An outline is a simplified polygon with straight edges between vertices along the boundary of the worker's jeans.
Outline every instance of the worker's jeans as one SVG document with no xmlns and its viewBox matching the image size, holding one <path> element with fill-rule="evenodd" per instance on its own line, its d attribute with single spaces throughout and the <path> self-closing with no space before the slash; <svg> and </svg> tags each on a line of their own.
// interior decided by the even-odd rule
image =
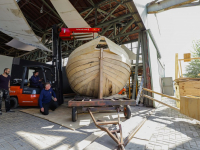
<svg viewBox="0 0 200 150">
<path fill-rule="evenodd" d="M 9 91 L 8 90 L 0 89 L 0 111 L 2 111 L 2 100 L 4 97 L 5 103 L 6 112 L 10 110 L 10 100 Z"/>
<path fill-rule="evenodd" d="M 41 108 L 40 111 L 43 115 L 48 115 L 49 114 L 49 110 L 50 108 L 53 112 L 58 106 L 57 101 L 52 100 L 48 103 L 44 103 L 42 104 L 44 109 L 44 112 L 41 112 Z"/>
</svg>

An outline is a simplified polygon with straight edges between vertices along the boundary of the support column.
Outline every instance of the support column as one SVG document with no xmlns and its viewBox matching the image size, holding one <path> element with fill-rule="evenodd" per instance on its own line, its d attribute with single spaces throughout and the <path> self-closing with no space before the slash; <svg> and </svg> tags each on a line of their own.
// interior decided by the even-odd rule
<svg viewBox="0 0 200 150">
<path fill-rule="evenodd" d="M 58 104 L 60 105 L 63 104 L 63 96 L 62 85 L 63 83 L 62 78 L 62 65 L 61 48 L 61 40 L 59 38 L 58 28 L 57 25 L 54 25 L 52 31 L 53 44 L 52 57 L 52 64 L 54 67 L 54 72 L 55 70 L 54 74 L 55 76 L 53 85 L 55 88 L 56 95 L 58 100 Z"/>
<path fill-rule="evenodd" d="M 149 39 L 147 33 L 147 31 L 145 31 L 143 32 L 144 48 L 144 57 L 145 73 L 146 77 L 143 79 L 146 79 L 145 82 L 144 88 L 145 87 L 149 89 L 152 89 L 151 80 L 150 70 L 149 61 L 150 57 L 149 59 Z M 149 99 L 145 98 L 144 99 L 144 104 L 148 107 L 153 107 L 153 101 Z M 152 93 L 150 92 L 145 92 L 147 95 L 152 96 Z"/>
<path fill-rule="evenodd" d="M 136 61 L 135 72 L 134 79 L 133 88 L 132 95 L 132 99 L 136 99 L 135 95 L 136 93 L 136 84 L 138 76 L 138 71 L 139 57 L 140 50 L 141 40 L 141 33 L 139 33 L 138 42 L 137 52 L 136 57 Z"/>
</svg>

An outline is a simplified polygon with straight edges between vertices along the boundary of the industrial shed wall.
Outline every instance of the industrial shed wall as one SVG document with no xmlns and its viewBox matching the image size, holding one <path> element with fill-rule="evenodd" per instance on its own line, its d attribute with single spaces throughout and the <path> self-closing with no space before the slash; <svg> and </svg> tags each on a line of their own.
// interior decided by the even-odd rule
<svg viewBox="0 0 200 150">
<path fill-rule="evenodd" d="M 149 55 L 149 60 L 150 60 L 149 64 L 150 64 L 152 89 L 153 90 L 157 92 L 162 93 L 161 78 L 165 76 L 164 66 L 163 66 L 161 58 L 162 58 L 161 50 L 159 45 L 160 41 L 159 40 L 161 35 L 160 35 L 159 31 L 159 27 L 158 25 L 156 16 L 153 14 L 147 14 L 147 9 L 146 7 L 147 3 L 151 2 L 153 0 L 133 0 L 136 7 L 141 18 L 146 29 L 147 30 L 149 30 L 152 33 L 150 37 L 150 33 L 147 31 L 148 32 L 148 37 Z M 161 100 L 161 96 L 157 95 L 158 94 L 153 94 L 153 97 L 156 99 Z M 156 107 L 157 105 L 158 104 L 154 102 L 154 106 Z M 153 40 L 152 38 L 153 35 Z M 160 56 L 159 54 L 160 52 Z"/>
<path fill-rule="evenodd" d="M 13 57 L 3 56 L 5 55 L 0 55 L 0 74 L 3 74 L 5 68 L 9 68 L 11 70 L 12 69 L 12 65 Z"/>
</svg>

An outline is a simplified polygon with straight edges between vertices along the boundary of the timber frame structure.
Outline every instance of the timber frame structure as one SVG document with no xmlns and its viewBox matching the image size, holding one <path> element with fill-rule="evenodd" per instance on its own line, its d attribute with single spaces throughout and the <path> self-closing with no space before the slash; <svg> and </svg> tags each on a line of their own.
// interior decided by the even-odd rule
<svg viewBox="0 0 200 150">
<path fill-rule="evenodd" d="M 102 28 L 102 32 L 99 34 L 105 36 L 113 41 L 118 44 L 124 44 L 138 41 L 138 37 L 139 33 L 145 29 L 143 24 L 135 7 L 133 1 L 127 0 L 70 0 L 71 3 L 88 24 L 92 27 Z M 60 27 L 67 27 L 55 9 L 50 0 L 18 0 L 17 2 L 19 6 L 27 21 L 37 36 L 42 38 L 42 42 L 47 48 L 52 49 L 52 38 L 51 29 L 54 24 L 56 24 Z M 23 51 L 7 46 L 9 45 L 4 44 L 8 42 L 13 39 L 0 31 L 1 46 L 0 44 L 0 55 L 4 55 L 14 57 L 19 57 L 23 59 L 34 61 L 45 62 L 51 60 L 51 52 L 45 52 L 41 50 L 37 49 L 30 52 Z M 71 52 L 79 46 L 83 44 L 88 41 L 71 40 L 73 41 L 62 41 L 62 57 L 65 58 L 69 56 Z M 43 13 L 39 13 L 42 8 Z"/>
</svg>

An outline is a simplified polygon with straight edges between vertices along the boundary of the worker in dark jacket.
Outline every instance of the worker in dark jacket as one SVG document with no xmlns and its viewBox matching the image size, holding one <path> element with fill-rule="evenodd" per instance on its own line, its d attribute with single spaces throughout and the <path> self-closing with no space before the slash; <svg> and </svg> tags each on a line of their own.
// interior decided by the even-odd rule
<svg viewBox="0 0 200 150">
<path fill-rule="evenodd" d="M 58 107 L 57 100 L 55 93 L 51 87 L 50 83 L 46 82 L 48 83 L 45 83 L 45 89 L 42 90 L 40 94 L 39 101 L 40 111 L 42 114 L 47 115 L 49 114 L 49 109 L 51 109 L 53 111 Z M 52 100 L 52 96 L 54 97 Z"/>
<path fill-rule="evenodd" d="M 10 75 L 9 77 L 10 70 L 9 68 L 5 68 L 4 71 L 5 72 L 1 75 L 0 76 L 0 115 L 2 115 L 2 109 L 1 111 L 2 105 L 2 100 L 4 97 L 5 103 L 6 112 L 15 112 L 11 110 L 10 109 L 10 98 L 9 94 L 10 88 Z"/>
<path fill-rule="evenodd" d="M 43 87 L 43 86 L 41 82 L 42 81 L 39 77 L 38 74 L 39 76 L 39 72 L 37 71 L 35 71 L 34 74 L 30 79 L 30 87 L 37 87 L 35 88 L 39 87 L 42 91 Z"/>
</svg>

